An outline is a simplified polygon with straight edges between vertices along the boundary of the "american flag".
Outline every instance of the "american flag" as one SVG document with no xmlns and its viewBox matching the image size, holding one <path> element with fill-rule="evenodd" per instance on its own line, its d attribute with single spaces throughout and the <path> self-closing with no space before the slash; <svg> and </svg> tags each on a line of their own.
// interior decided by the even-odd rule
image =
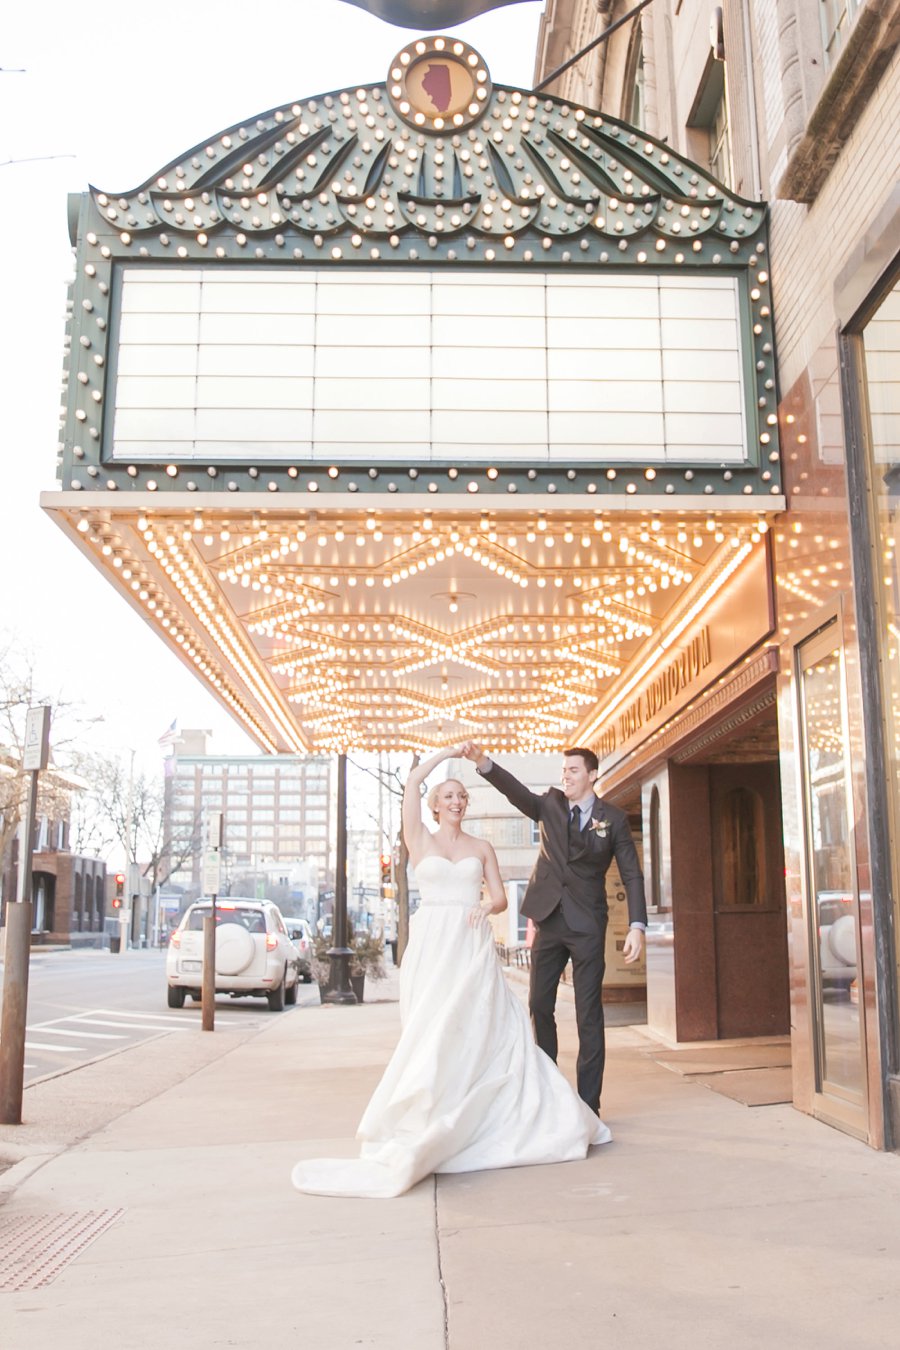
<svg viewBox="0 0 900 1350">
<path fill-rule="evenodd" d="M 177 725 L 177 719 L 175 719 L 158 740 L 158 744 L 161 749 L 165 749 L 168 747 L 173 746 L 178 738 Z"/>
</svg>

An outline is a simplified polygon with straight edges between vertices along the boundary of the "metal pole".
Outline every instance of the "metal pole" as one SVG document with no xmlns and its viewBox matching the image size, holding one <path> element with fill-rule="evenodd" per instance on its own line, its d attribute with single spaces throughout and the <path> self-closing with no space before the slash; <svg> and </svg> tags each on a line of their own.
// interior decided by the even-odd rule
<svg viewBox="0 0 900 1350">
<path fill-rule="evenodd" d="M 32 922 L 32 851 L 36 814 L 38 774 L 36 770 L 31 772 L 18 867 L 18 892 L 16 901 L 7 905 L 2 1024 L 0 1028 L 0 1124 L 21 1124 L 30 950 Z"/>
<path fill-rule="evenodd" d="M 213 1031 L 215 1020 L 215 962 L 216 940 L 216 898 L 215 893 L 212 897 L 212 912 L 203 918 L 203 964 L 201 997 L 202 1019 L 202 1031 Z"/>
<path fill-rule="evenodd" d="M 126 802 L 125 839 L 126 864 L 125 869 L 125 894 L 122 908 L 119 913 L 120 939 L 119 954 L 123 955 L 127 952 L 130 944 L 129 934 L 132 924 L 133 888 L 133 869 L 134 853 L 132 837 L 133 830 L 134 780 L 135 749 L 130 751 L 130 762 Z"/>
<path fill-rule="evenodd" d="M 334 945 L 328 952 L 331 965 L 328 987 L 323 998 L 323 1003 L 346 1004 L 356 1004 L 357 1000 L 350 986 L 349 975 L 349 964 L 351 952 L 347 944 L 347 844 L 346 793 L 347 757 L 344 752 L 338 755 L 337 770 L 336 871 L 335 880 L 333 934 Z"/>
<path fill-rule="evenodd" d="M 597 37 L 580 50 L 572 57 L 547 75 L 544 79 L 534 86 L 534 93 L 542 91 L 557 78 L 567 70 L 577 63 L 587 54 L 603 42 L 609 39 L 615 31 L 625 24 L 653 1 L 651 0 L 640 0 L 635 6 L 620 18 L 611 24 Z"/>
</svg>

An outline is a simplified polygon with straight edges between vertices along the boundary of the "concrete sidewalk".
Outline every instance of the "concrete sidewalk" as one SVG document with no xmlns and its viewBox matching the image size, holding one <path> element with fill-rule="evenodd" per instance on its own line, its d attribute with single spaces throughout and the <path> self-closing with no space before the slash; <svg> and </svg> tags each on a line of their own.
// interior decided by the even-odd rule
<svg viewBox="0 0 900 1350">
<path fill-rule="evenodd" d="M 663 1067 L 646 1036 L 625 1026 L 612 1028 L 604 1112 L 616 1139 L 580 1163 L 427 1179 L 405 1197 L 384 1202 L 299 1196 L 288 1183 L 291 1166 L 301 1156 L 353 1154 L 355 1126 L 398 1034 L 396 982 L 369 988 L 375 1000 L 355 1009 L 307 1004 L 249 1029 L 170 1035 L 26 1090 L 26 1124 L 0 1128 L 0 1155 L 13 1163 L 0 1179 L 0 1340 L 5 1350 L 135 1350 L 181 1344 L 201 1349 L 307 1344 L 322 1350 L 535 1350 L 560 1344 L 563 1350 L 719 1349 L 866 1350 L 900 1345 L 900 1158 L 879 1154 L 785 1106 L 747 1108 Z M 562 997 L 563 1069 L 572 1077 L 574 1033 L 571 999 Z"/>
</svg>

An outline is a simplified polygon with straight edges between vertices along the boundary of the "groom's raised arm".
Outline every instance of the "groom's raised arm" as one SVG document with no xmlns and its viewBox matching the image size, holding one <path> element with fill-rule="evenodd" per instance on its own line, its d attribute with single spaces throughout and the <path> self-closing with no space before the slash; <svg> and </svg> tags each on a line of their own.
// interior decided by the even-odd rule
<svg viewBox="0 0 900 1350">
<path fill-rule="evenodd" d="M 477 772 L 495 787 L 519 810 L 529 818 L 536 821 L 540 819 L 543 800 L 543 796 L 534 793 L 522 784 L 511 774 L 493 762 L 478 745 L 470 742 L 464 748 L 464 756 L 474 762 Z"/>
</svg>

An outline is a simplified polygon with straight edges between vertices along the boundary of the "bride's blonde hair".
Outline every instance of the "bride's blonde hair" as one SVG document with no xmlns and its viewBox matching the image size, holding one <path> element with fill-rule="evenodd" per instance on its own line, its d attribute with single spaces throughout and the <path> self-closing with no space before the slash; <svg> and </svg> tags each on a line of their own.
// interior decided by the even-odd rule
<svg viewBox="0 0 900 1350">
<path fill-rule="evenodd" d="M 467 804 L 470 796 L 461 781 L 456 779 L 447 779 L 433 787 L 429 792 L 426 801 L 433 819 L 437 822 L 439 818 L 436 808 L 439 793 L 443 787 L 450 783 L 456 783 L 462 790 L 462 794 Z"/>
</svg>

